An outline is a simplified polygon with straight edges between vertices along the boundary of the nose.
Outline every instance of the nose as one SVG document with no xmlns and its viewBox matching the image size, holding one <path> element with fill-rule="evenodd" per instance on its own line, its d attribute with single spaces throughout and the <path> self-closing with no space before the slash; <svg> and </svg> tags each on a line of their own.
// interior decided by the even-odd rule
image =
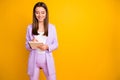
<svg viewBox="0 0 120 80">
<path fill-rule="evenodd" d="M 40 14 L 39 12 L 39 16 L 42 16 L 41 12 Z"/>
</svg>

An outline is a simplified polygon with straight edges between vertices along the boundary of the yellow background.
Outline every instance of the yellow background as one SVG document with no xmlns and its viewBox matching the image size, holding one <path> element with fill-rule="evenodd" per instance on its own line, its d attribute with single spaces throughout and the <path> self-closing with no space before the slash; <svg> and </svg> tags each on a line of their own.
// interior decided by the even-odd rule
<svg viewBox="0 0 120 80">
<path fill-rule="evenodd" d="M 120 80 L 120 1 L 118 0 L 41 0 L 44 1 L 47 5 L 49 10 L 50 22 L 56 26 L 59 44 L 59 48 L 55 51 L 53 52 L 54 56 L 56 69 L 57 73 L 57 80 Z M 27 74 L 27 65 L 29 52 L 26 50 L 25 45 L 25 38 L 27 25 L 32 23 L 32 10 L 35 3 L 39 1 L 40 0 L 0 0 L 0 80 L 29 80 L 29 78 Z M 45 78 L 44 74 L 42 72 L 40 75 L 42 80 L 46 79 Z"/>
</svg>

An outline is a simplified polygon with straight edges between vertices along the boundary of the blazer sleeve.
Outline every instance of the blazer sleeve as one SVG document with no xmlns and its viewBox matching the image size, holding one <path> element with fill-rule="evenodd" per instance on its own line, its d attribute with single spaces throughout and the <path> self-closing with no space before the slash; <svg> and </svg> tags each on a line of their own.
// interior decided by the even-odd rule
<svg viewBox="0 0 120 80">
<path fill-rule="evenodd" d="M 32 50 L 28 42 L 30 41 L 30 33 L 31 29 L 30 31 L 30 26 L 28 26 L 26 34 L 26 41 L 25 46 L 26 44 L 26 49 L 30 51 Z"/>
<path fill-rule="evenodd" d="M 53 30 L 52 36 L 53 34 L 53 39 L 50 40 L 52 40 L 50 44 L 48 44 L 48 51 L 51 52 L 58 48 L 58 43 L 56 30 L 54 25 L 52 28 L 51 26 L 52 29 L 50 30 Z"/>
</svg>

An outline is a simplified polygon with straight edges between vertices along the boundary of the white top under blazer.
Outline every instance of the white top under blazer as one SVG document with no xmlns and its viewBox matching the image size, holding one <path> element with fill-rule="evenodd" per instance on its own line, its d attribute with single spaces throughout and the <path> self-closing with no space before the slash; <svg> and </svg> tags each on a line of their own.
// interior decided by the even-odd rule
<svg viewBox="0 0 120 80">
<path fill-rule="evenodd" d="M 47 36 L 42 35 L 45 33 L 43 32 L 39 32 L 38 31 L 39 35 L 34 35 L 34 38 L 39 42 L 45 44 L 47 39 Z M 38 48 L 37 50 L 36 50 L 38 54 L 44 54 L 46 52 L 44 51 L 43 51 Z"/>
</svg>

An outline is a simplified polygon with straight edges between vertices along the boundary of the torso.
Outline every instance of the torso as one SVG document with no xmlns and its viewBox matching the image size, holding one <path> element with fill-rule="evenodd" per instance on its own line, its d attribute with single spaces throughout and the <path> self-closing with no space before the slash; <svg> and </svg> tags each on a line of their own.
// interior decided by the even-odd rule
<svg viewBox="0 0 120 80">
<path fill-rule="evenodd" d="M 38 39 L 38 42 L 45 44 L 47 39 L 47 36 L 42 35 L 45 33 L 43 32 L 39 32 L 38 31 L 39 35 L 34 35 L 34 37 L 37 41 Z M 45 53 L 46 52 L 39 49 L 37 49 L 37 53 L 42 54 L 43 54 Z"/>
</svg>

